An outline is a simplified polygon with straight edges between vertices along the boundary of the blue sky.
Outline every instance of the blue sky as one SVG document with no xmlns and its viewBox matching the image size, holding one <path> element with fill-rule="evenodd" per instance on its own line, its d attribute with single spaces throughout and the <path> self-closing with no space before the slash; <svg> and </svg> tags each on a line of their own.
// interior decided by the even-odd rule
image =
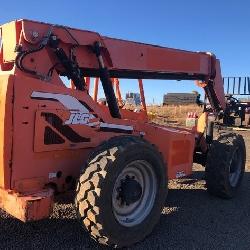
<svg viewBox="0 0 250 250">
<path fill-rule="evenodd" d="M 173 1 L 162 0 L 154 1 L 144 0 L 131 1 L 133 0 L 120 1 L 110 0 L 102 1 L 98 0 L 52 1 L 45 0 L 41 1 L 27 0 L 23 1 L 13 0 L 10 0 L 1 2 L 1 8 L 0 23 L 4 23 L 14 19 L 25 18 L 70 26 L 78 28 L 96 31 L 104 35 L 108 36 L 171 47 L 195 51 L 212 51 L 221 61 L 223 75 L 228 76 L 250 76 L 250 1 L 246 0 L 237 1 L 233 0 L 211 0 L 207 1 L 193 0 L 177 0 Z M 164 81 L 145 81 L 145 92 L 147 101 L 150 103 L 154 100 L 157 104 L 161 102 L 163 93 L 172 92 L 187 92 L 197 89 L 193 83 L 183 82 L 176 83 Z M 136 82 L 126 81 L 122 81 L 122 92 L 132 91 L 137 89 Z"/>
</svg>

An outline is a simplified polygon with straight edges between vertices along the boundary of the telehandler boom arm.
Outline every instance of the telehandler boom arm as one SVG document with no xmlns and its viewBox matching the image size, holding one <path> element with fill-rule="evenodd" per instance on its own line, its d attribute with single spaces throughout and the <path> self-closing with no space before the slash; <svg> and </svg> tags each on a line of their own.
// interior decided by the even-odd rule
<svg viewBox="0 0 250 250">
<path fill-rule="evenodd" d="M 128 41 L 115 39 L 102 36 L 97 33 L 69 28 L 62 26 L 48 24 L 25 20 L 19 20 L 1 26 L 2 45 L 0 56 L 0 64 L 2 70 L 14 70 L 17 75 L 21 71 L 52 83 L 57 84 L 61 84 L 59 75 L 66 76 L 73 81 L 76 89 L 84 90 L 85 86 L 84 77 L 96 76 L 101 78 L 111 115 L 116 118 L 120 117 L 119 111 L 110 79 L 111 77 L 122 78 L 155 79 L 198 80 L 204 88 L 206 94 L 214 111 L 217 112 L 225 108 L 223 84 L 220 69 L 220 64 L 216 57 L 210 53 L 198 52 L 193 52 L 156 46 Z"/>
</svg>

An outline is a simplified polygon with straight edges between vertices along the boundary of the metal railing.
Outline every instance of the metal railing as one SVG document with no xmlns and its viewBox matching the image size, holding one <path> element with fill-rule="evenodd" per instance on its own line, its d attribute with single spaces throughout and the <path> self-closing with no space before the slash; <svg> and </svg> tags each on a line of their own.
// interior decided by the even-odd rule
<svg viewBox="0 0 250 250">
<path fill-rule="evenodd" d="M 225 77 L 224 76 L 223 81 L 225 92 L 226 94 L 237 95 L 250 95 L 250 77 Z"/>
</svg>

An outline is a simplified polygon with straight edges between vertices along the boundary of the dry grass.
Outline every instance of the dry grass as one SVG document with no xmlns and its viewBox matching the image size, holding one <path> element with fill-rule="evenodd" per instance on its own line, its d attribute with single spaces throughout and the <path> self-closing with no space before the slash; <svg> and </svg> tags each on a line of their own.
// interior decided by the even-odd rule
<svg viewBox="0 0 250 250">
<path fill-rule="evenodd" d="M 182 125 L 184 126 L 188 111 L 189 112 L 197 112 L 199 116 L 202 112 L 202 107 L 197 106 L 199 105 L 189 104 L 191 105 L 181 105 L 175 106 L 177 105 L 161 106 L 149 106 L 147 107 L 149 115 L 150 115 L 153 122 L 160 124 Z"/>
</svg>

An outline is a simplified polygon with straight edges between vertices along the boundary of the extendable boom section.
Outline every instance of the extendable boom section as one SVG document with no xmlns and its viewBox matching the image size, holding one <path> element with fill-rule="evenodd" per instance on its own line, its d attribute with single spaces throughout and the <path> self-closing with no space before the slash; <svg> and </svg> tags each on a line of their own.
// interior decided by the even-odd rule
<svg viewBox="0 0 250 250">
<path fill-rule="evenodd" d="M 190 80 L 197 80 L 201 82 L 214 111 L 224 110 L 224 93 L 219 61 L 211 53 L 197 52 L 192 52 L 121 40 L 101 36 L 97 33 L 69 28 L 63 26 L 53 25 L 25 20 L 19 20 L 1 26 L 2 45 L 1 49 L 0 64 L 2 70 L 14 70 L 16 74 L 25 73 L 49 82 L 56 84 L 61 84 L 60 75 L 65 76 L 72 80 L 76 88 L 84 91 L 85 85 L 84 77 L 100 77 L 102 83 L 112 117 L 120 118 L 120 116 L 110 78 L 163 79 Z M 98 51 L 96 46 L 98 43 Z"/>
</svg>

